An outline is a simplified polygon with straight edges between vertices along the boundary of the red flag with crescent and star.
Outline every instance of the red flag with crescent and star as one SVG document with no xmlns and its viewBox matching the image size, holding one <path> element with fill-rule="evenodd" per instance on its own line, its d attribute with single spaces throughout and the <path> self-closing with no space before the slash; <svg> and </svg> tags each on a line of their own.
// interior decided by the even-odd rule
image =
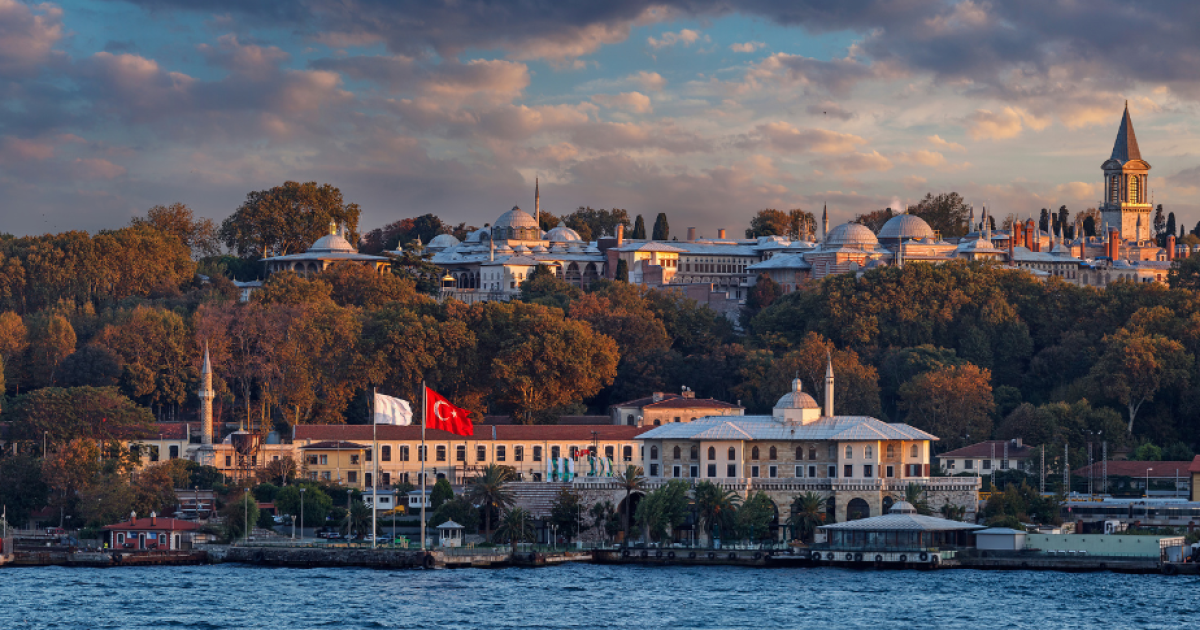
<svg viewBox="0 0 1200 630">
<path fill-rule="evenodd" d="M 474 436 L 473 424 L 469 416 L 469 411 L 453 405 L 445 398 L 430 388 L 426 388 L 426 419 L 428 428 L 441 429 L 462 436 Z"/>
</svg>

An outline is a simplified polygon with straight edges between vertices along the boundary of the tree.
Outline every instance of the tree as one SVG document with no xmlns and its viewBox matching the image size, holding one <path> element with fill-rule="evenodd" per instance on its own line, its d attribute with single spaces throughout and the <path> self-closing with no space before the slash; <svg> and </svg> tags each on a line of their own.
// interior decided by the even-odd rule
<svg viewBox="0 0 1200 630">
<path fill-rule="evenodd" d="M 636 521 L 642 526 L 647 544 L 653 538 L 662 540 L 670 536 L 676 526 L 684 522 L 687 513 L 689 484 L 679 479 L 671 479 L 663 486 L 647 494 L 639 503 L 635 516 Z"/>
<path fill-rule="evenodd" d="M 993 429 L 991 415 L 995 407 L 990 384 L 990 371 L 970 364 L 959 366 L 951 366 L 917 376 L 900 388 L 900 408 L 907 413 L 907 423 L 940 437 L 942 446 L 949 449 L 968 444 L 973 440 L 988 439 Z"/>
<path fill-rule="evenodd" d="M 372 514 L 371 508 L 361 501 L 353 501 L 350 509 L 347 514 L 347 519 L 345 529 L 347 535 L 351 537 L 357 536 L 361 537 L 369 531 L 373 537 L 377 532 L 370 530 L 371 526 Z"/>
<path fill-rule="evenodd" d="M 940 509 L 943 518 L 950 520 L 961 521 L 965 518 L 967 507 L 963 506 L 946 503 Z"/>
<path fill-rule="evenodd" d="M 745 232 L 746 238 L 751 239 L 763 236 L 786 236 L 789 231 L 790 223 L 788 214 L 782 211 L 768 208 L 759 211 L 750 221 L 750 226 Z M 656 223 L 655 229 L 657 234 L 658 227 Z"/>
<path fill-rule="evenodd" d="M 1128 433 L 1132 434 L 1135 419 L 1139 410 L 1144 403 L 1152 400 L 1160 391 L 1184 386 L 1188 380 L 1189 367 L 1194 360 L 1179 342 L 1164 336 L 1132 331 L 1123 328 L 1104 338 L 1106 349 L 1092 369 L 1091 377 L 1100 387 L 1099 393 L 1115 399 L 1128 408 Z"/>
<path fill-rule="evenodd" d="M 741 538 L 757 541 L 769 537 L 770 533 L 769 525 L 775 517 L 775 505 L 763 491 L 758 491 L 751 494 L 737 511 L 737 529 Z"/>
<path fill-rule="evenodd" d="M 656 218 L 652 233 L 652 240 L 661 241 L 669 240 L 670 236 L 670 231 L 667 216 L 665 213 L 659 213 Z"/>
<path fill-rule="evenodd" d="M 524 508 L 515 507 L 506 510 L 499 524 L 497 536 L 500 540 L 507 540 L 511 545 L 512 553 L 516 555 L 518 543 L 533 540 L 532 520 L 529 514 Z"/>
<path fill-rule="evenodd" d="M 80 387 L 67 389 L 47 388 L 32 391 L 16 398 L 9 413 L 12 421 L 13 440 L 42 440 L 47 433 L 51 444 L 57 444 L 79 438 L 90 440 L 136 440 L 154 434 L 152 417 L 148 410 L 136 405 L 113 388 Z"/>
<path fill-rule="evenodd" d="M 623 225 L 627 230 L 630 224 L 627 212 L 621 209 L 614 208 L 610 211 L 602 209 L 598 210 L 588 207 L 581 206 L 574 212 L 562 217 L 563 224 L 577 232 L 583 241 L 591 241 L 607 235 L 615 236 L 617 225 Z"/>
<path fill-rule="evenodd" d="M 931 515 L 932 511 L 927 501 L 925 490 L 915 483 L 909 483 L 905 488 L 905 495 L 904 500 L 912 505 L 917 510 L 918 514 L 925 515 Z"/>
<path fill-rule="evenodd" d="M 794 539 L 802 541 L 813 539 L 817 527 L 824 523 L 826 516 L 826 503 L 824 499 L 810 490 L 796 497 L 791 506 L 788 524 L 792 529 Z"/>
<path fill-rule="evenodd" d="M 22 376 L 22 360 L 28 346 L 28 330 L 23 320 L 17 313 L 10 311 L 0 312 L 0 362 L 3 366 L 6 385 L 19 393 Z"/>
<path fill-rule="evenodd" d="M 592 518 L 592 527 L 600 529 L 606 539 L 611 539 L 617 535 L 621 530 L 621 518 L 610 500 L 597 503 L 590 508 L 589 513 Z"/>
<path fill-rule="evenodd" d="M 1130 456 L 1131 461 L 1161 461 L 1164 459 L 1163 450 L 1150 442 L 1145 442 L 1137 447 Z"/>
<path fill-rule="evenodd" d="M 954 236 L 962 236 L 967 233 L 966 224 L 972 207 L 956 192 L 938 194 L 937 197 L 930 193 L 915 206 L 909 206 L 908 212 L 920 217 L 927 222 L 932 229 L 940 233 L 943 237 Z"/>
<path fill-rule="evenodd" d="M 448 480 L 444 478 L 438 479 L 430 493 L 430 504 L 429 508 L 435 512 L 443 503 L 454 498 L 454 492 Z"/>
<path fill-rule="evenodd" d="M 481 507 L 484 513 L 485 527 L 485 539 L 491 540 L 492 512 L 500 513 L 506 510 L 514 504 L 515 497 L 511 489 L 507 487 L 514 473 L 510 467 L 493 464 L 489 464 L 482 470 L 480 474 L 469 481 L 465 495 L 470 500 Z"/>
<path fill-rule="evenodd" d="M 1192 291 L 1200 291 L 1200 256 L 1189 256 L 1174 259 L 1167 276 L 1168 285 L 1173 289 L 1184 289 Z"/>
<path fill-rule="evenodd" d="M 1152 221 L 1154 239 L 1161 245 L 1165 243 L 1166 230 L 1167 224 L 1163 209 L 1162 204 L 1158 204 L 1155 209 Z"/>
<path fill-rule="evenodd" d="M 646 480 L 642 476 L 642 468 L 634 465 L 628 465 L 624 471 L 616 478 L 618 486 L 625 490 L 624 511 L 623 530 L 628 537 L 630 521 L 630 507 L 632 500 L 632 494 L 643 489 Z"/>
<path fill-rule="evenodd" d="M 332 265 L 316 276 L 316 281 L 328 283 L 330 290 L 328 294 L 334 303 L 343 306 L 355 306 L 372 309 L 395 303 L 412 304 L 418 301 L 415 281 L 389 273 L 379 273 L 372 267 L 347 262 Z"/>
<path fill-rule="evenodd" d="M 73 505 L 79 493 L 93 484 L 101 468 L 100 463 L 101 453 L 95 442 L 85 439 L 75 439 L 61 445 L 54 451 L 45 455 L 42 461 L 41 476 L 52 496 L 54 505 L 63 506 Z"/>
<path fill-rule="evenodd" d="M 573 540 L 580 532 L 580 528 L 583 521 L 583 513 L 582 496 L 564 487 L 558 493 L 551 507 L 550 522 L 554 524 L 558 533 L 567 537 L 568 540 Z"/>
<path fill-rule="evenodd" d="M 755 284 L 748 292 L 744 312 L 744 322 L 748 323 L 756 315 L 764 309 L 770 306 L 776 300 L 783 295 L 783 287 L 764 272 L 759 274 L 756 279 Z"/>
<path fill-rule="evenodd" d="M 741 495 L 731 489 L 724 489 L 710 481 L 701 481 L 695 485 L 694 496 L 700 524 L 710 543 L 723 531 L 731 535 L 735 531 L 738 506 L 741 504 Z"/>
<path fill-rule="evenodd" d="M 788 231 L 786 235 L 790 240 L 815 240 L 816 224 L 816 219 L 812 213 L 798 209 L 793 209 L 788 211 Z"/>
<path fill-rule="evenodd" d="M 453 521 L 463 526 L 465 532 L 478 532 L 480 519 L 480 509 L 475 506 L 467 498 L 459 496 L 446 501 L 434 511 L 429 520 L 429 524 L 435 527 L 449 521 Z"/>
<path fill-rule="evenodd" d="M 63 360 L 59 368 L 59 382 L 66 387 L 108 387 L 117 385 L 122 373 L 120 357 L 103 345 L 89 344 L 81 347 Z"/>
<path fill-rule="evenodd" d="M 250 492 L 243 492 L 236 501 L 229 502 L 220 511 L 224 533 L 228 541 L 232 543 L 240 538 L 248 537 L 251 524 L 257 523 L 259 518 L 259 510 L 256 502 Z"/>
<path fill-rule="evenodd" d="M 577 299 L 583 294 L 582 290 L 560 278 L 547 266 L 539 265 L 534 270 L 520 286 L 521 294 L 521 300 L 525 302 L 560 308 L 566 310 L 573 300 Z"/>
<path fill-rule="evenodd" d="M 542 231 L 548 231 L 559 226 L 561 219 L 548 212 L 540 213 L 538 218 L 539 222 L 539 226 Z"/>
<path fill-rule="evenodd" d="M 278 459 L 270 461 L 256 471 L 256 475 L 258 479 L 265 483 L 271 483 L 280 486 L 286 486 L 296 478 L 298 474 L 298 467 L 295 460 L 290 456 L 283 456 Z"/>
<path fill-rule="evenodd" d="M 628 282 L 629 276 L 628 262 L 623 259 L 619 259 L 616 266 L 615 271 L 614 279 L 623 282 Z"/>
<path fill-rule="evenodd" d="M 217 228 L 211 219 L 206 218 L 196 219 L 191 208 L 179 202 L 167 206 L 157 205 L 150 208 L 145 217 L 135 217 L 131 222 L 131 226 L 145 226 L 175 237 L 190 250 L 195 259 L 218 255 L 220 251 L 220 244 L 217 234 Z"/>
<path fill-rule="evenodd" d="M 357 204 L 345 203 L 340 190 L 328 184 L 319 185 L 315 182 L 300 183 L 289 181 L 274 188 L 249 193 L 244 204 L 221 224 L 220 236 L 225 245 L 244 257 L 265 257 L 303 252 L 319 238 L 330 233 L 330 223 L 344 225 L 348 232 L 348 241 L 354 243 L 358 240 L 357 229 L 360 211 Z"/>
<path fill-rule="evenodd" d="M 1050 213 L 1048 209 L 1044 208 L 1041 211 L 1038 227 L 1039 230 L 1043 232 L 1049 232 L 1050 228 Z"/>
<path fill-rule="evenodd" d="M 324 524 L 326 518 L 333 506 L 332 498 L 317 483 L 302 483 L 304 484 L 284 486 L 276 495 L 275 502 L 277 513 L 296 516 L 299 524 L 299 517 L 303 514 L 305 526 L 311 526 L 315 524 Z M 304 488 L 305 492 L 301 493 L 300 488 Z"/>
<path fill-rule="evenodd" d="M 26 522 L 33 511 L 46 506 L 50 490 L 43 478 L 41 460 L 28 453 L 17 453 L 0 458 L 0 505 L 6 506 L 8 521 L 19 524 Z"/>
<path fill-rule="evenodd" d="M 58 313 L 48 313 L 31 318 L 30 327 L 30 343 L 28 349 L 28 374 L 31 387 L 41 387 L 55 384 L 59 364 L 75 350 L 76 340 L 75 332 L 69 321 Z"/>
<path fill-rule="evenodd" d="M 1070 217 L 1070 213 L 1066 206 L 1062 205 L 1059 209 L 1055 218 L 1056 231 L 1061 231 L 1062 234 L 1066 235 Z M 993 225 L 993 230 L 995 229 Z"/>
<path fill-rule="evenodd" d="M 1174 212 L 1169 212 L 1166 221 L 1165 232 L 1165 236 L 1177 236 L 1177 224 Z"/>
<path fill-rule="evenodd" d="M 868 213 L 860 214 L 855 217 L 854 222 L 866 226 L 874 233 L 878 233 L 883 227 L 896 213 L 889 207 L 884 209 L 872 211 Z"/>
<path fill-rule="evenodd" d="M 636 216 L 633 230 L 631 236 L 632 239 L 639 240 L 646 240 L 646 229 L 645 222 L 641 214 Z"/>
</svg>

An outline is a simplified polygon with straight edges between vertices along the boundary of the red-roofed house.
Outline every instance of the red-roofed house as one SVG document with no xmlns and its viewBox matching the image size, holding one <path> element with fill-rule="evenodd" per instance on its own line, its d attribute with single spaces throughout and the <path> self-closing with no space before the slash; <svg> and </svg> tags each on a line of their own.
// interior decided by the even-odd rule
<svg viewBox="0 0 1200 630">
<path fill-rule="evenodd" d="M 499 464 L 513 467 L 522 481 L 542 481 L 546 471 L 548 458 L 565 457 L 594 446 L 600 456 L 612 458 L 615 465 L 642 465 L 641 447 L 634 438 L 647 430 L 639 427 L 605 425 L 475 425 L 475 436 L 465 437 L 434 429 L 427 430 L 426 441 L 429 457 L 425 467 L 430 481 L 445 477 L 453 483 L 461 483 L 489 464 Z M 372 427 L 368 425 L 297 425 L 293 431 L 293 444 L 302 454 L 300 462 L 306 477 L 333 480 L 339 473 L 344 484 L 367 489 L 372 482 Z M 379 485 L 385 486 L 404 481 L 419 484 L 421 426 L 378 425 L 377 432 L 379 447 Z M 360 453 L 360 458 L 352 460 L 351 455 Z"/>
<path fill-rule="evenodd" d="M 196 523 L 170 518 L 157 517 L 153 512 L 149 518 L 137 518 L 136 513 L 132 513 L 130 519 L 121 523 L 105 526 L 105 541 L 111 548 L 135 550 L 178 550 L 191 545 L 191 534 L 198 529 Z"/>
<path fill-rule="evenodd" d="M 697 399 L 692 391 L 685 389 L 682 394 L 655 392 L 652 396 L 620 403 L 610 407 L 611 424 L 639 427 L 652 427 L 671 423 L 690 422 L 698 418 L 713 416 L 744 416 L 744 410 L 741 406 L 713 399 Z"/>
<path fill-rule="evenodd" d="M 1023 444 L 1020 438 L 1011 440 L 989 440 L 973 444 L 937 455 L 938 465 L 948 474 L 953 475 L 965 472 L 986 475 L 999 470 L 1036 470 L 1036 464 L 1032 464 L 1027 461 L 1034 449 Z"/>
</svg>

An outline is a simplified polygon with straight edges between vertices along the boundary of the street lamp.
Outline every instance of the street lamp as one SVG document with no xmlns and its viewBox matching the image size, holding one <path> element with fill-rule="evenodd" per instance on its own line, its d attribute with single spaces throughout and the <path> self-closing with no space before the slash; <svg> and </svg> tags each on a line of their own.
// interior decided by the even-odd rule
<svg viewBox="0 0 1200 630">
<path fill-rule="evenodd" d="M 302 487 L 299 489 L 300 495 L 300 520 L 301 526 L 300 531 L 301 541 L 303 540 L 304 518 L 304 495 L 306 488 Z"/>
</svg>

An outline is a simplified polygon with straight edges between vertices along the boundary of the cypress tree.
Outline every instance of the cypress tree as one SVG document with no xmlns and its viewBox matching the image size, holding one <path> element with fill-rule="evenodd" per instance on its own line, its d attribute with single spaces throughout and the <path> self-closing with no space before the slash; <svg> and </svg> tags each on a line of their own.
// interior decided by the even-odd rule
<svg viewBox="0 0 1200 630">
<path fill-rule="evenodd" d="M 669 240 L 669 227 L 667 217 L 665 213 L 659 213 L 654 224 L 652 236 L 653 240 L 664 241 Z"/>
<path fill-rule="evenodd" d="M 615 272 L 615 280 L 624 282 L 628 282 L 628 263 L 623 259 L 618 260 Z"/>
<path fill-rule="evenodd" d="M 646 239 L 646 232 L 644 218 L 639 214 L 636 218 L 634 228 L 631 237 L 633 239 L 643 240 Z"/>
<path fill-rule="evenodd" d="M 1168 215 L 1166 223 L 1166 236 L 1175 236 L 1177 233 L 1177 228 L 1176 219 L 1174 213 L 1170 212 Z"/>
</svg>

